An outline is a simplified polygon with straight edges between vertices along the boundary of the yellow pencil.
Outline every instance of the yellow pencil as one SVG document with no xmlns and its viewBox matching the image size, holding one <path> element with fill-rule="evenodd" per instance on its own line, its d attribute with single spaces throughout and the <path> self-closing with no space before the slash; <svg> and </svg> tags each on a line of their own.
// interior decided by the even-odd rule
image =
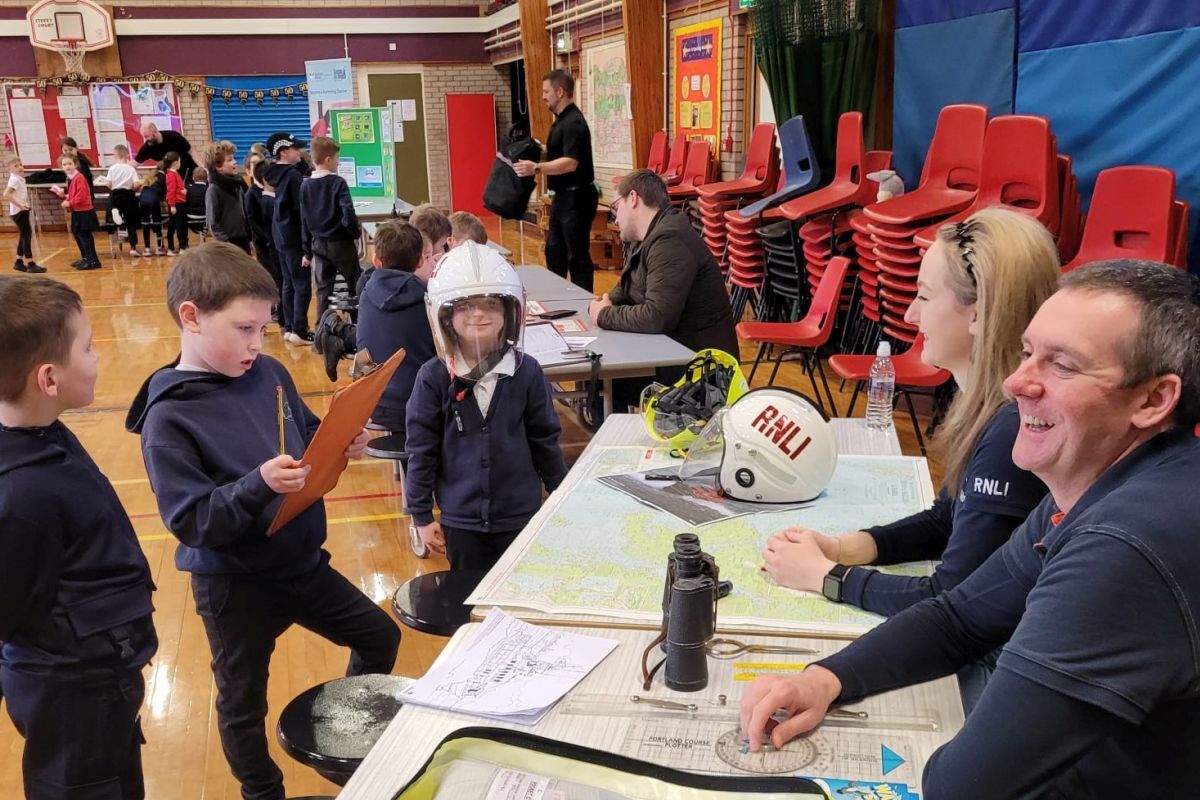
<svg viewBox="0 0 1200 800">
<path fill-rule="evenodd" d="M 286 452 L 286 447 L 284 423 L 284 397 L 282 385 L 277 385 L 277 416 L 279 440 L 279 455 L 284 455 Z"/>
</svg>

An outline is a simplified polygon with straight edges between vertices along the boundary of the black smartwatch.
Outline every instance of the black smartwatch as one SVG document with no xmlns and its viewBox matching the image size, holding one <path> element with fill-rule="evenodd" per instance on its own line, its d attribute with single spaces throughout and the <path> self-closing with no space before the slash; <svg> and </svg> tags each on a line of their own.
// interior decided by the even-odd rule
<svg viewBox="0 0 1200 800">
<path fill-rule="evenodd" d="M 835 564 L 823 578 L 822 589 L 822 593 L 824 597 L 833 602 L 839 603 L 843 603 L 843 582 L 851 567 L 840 564 Z"/>
</svg>

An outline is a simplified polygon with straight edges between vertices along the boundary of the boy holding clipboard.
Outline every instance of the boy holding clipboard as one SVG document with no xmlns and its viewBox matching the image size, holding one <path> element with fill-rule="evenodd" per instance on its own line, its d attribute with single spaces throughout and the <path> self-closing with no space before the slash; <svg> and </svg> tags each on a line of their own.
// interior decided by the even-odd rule
<svg viewBox="0 0 1200 800">
<path fill-rule="evenodd" d="M 269 756 L 265 728 L 268 666 L 276 639 L 295 622 L 352 650 L 347 675 L 391 672 L 401 635 L 389 616 L 332 567 L 325 549 L 326 521 L 323 502 L 318 499 L 272 534 L 267 535 L 284 495 L 303 491 L 311 468 L 300 461 L 320 422 L 304 403 L 285 367 L 260 352 L 277 290 L 270 276 L 249 256 L 232 244 L 210 243 L 188 251 L 176 261 L 166 285 L 169 309 L 181 331 L 181 355 L 176 363 L 157 370 L 144 384 L 130 411 L 127 428 L 140 435 L 145 463 L 164 524 L 180 540 L 175 566 L 190 573 L 193 593 L 212 650 L 219 730 L 225 755 L 245 797 L 283 798 L 283 774 Z M 346 458 L 360 457 L 368 440 L 364 431 L 348 445 Z M 280 453 L 280 418 L 284 453 Z"/>
</svg>

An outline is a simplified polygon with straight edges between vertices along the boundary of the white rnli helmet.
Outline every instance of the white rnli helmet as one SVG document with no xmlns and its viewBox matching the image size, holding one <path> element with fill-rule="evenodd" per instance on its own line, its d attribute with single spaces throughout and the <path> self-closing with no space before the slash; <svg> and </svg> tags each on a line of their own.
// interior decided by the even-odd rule
<svg viewBox="0 0 1200 800">
<path fill-rule="evenodd" d="M 681 470 L 681 477 L 686 478 L 704 474 L 716 474 L 721 488 L 726 495 L 737 500 L 772 503 L 793 503 L 813 500 L 823 492 L 831 480 L 837 465 L 837 449 L 827 416 L 801 393 L 776 387 L 754 389 L 716 415 L 694 443 Z"/>
<path fill-rule="evenodd" d="M 452 374 L 463 374 L 462 362 L 472 369 L 464 376 L 476 380 L 487 372 L 506 354 L 511 352 L 519 364 L 523 339 L 525 316 L 525 290 L 514 268 L 500 253 L 488 247 L 469 241 L 453 249 L 441 259 L 427 285 L 426 305 L 437 354 L 446 363 Z"/>
</svg>

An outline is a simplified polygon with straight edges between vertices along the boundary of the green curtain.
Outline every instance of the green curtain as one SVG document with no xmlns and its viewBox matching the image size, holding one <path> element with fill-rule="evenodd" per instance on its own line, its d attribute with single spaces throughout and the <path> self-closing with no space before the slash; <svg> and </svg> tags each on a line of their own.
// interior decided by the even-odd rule
<svg viewBox="0 0 1200 800">
<path fill-rule="evenodd" d="M 880 7 L 880 0 L 757 0 L 751 9 L 755 30 L 755 53 L 768 86 L 777 119 L 781 122 L 799 114 L 803 115 L 826 180 L 831 178 L 836 149 L 836 131 L 838 119 L 845 111 L 856 110 L 864 113 L 864 130 L 870 129 L 874 95 Z"/>
</svg>

